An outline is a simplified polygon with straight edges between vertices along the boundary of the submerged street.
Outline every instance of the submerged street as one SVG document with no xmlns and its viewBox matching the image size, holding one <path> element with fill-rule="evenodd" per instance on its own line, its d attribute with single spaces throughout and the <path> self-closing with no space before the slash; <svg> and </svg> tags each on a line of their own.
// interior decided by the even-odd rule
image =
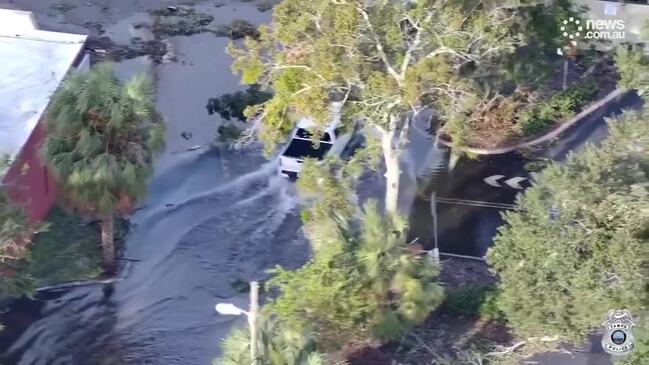
<svg viewBox="0 0 649 365">
<path fill-rule="evenodd" d="M 23 298 L 12 302 L 0 320 L 6 327 L 0 334 L 0 363 L 21 365 L 106 364 L 208 364 L 220 355 L 220 342 L 234 326 L 245 325 L 245 317 L 218 316 L 213 307 L 218 302 L 230 302 L 246 308 L 249 294 L 236 290 L 237 283 L 266 279 L 268 270 L 275 267 L 298 268 L 309 259 L 310 247 L 301 230 L 300 211 L 302 207 L 294 184 L 277 174 L 275 157 L 265 157 L 257 144 L 238 150 L 212 146 L 219 126 L 224 122 L 216 115 L 208 115 L 205 106 L 209 98 L 246 89 L 230 69 L 231 58 L 223 51 L 229 39 L 208 33 L 167 37 L 167 60 L 158 65 L 142 55 L 117 62 L 115 71 L 121 79 L 142 72 L 150 72 L 157 84 L 156 105 L 166 120 L 166 149 L 155 162 L 155 171 L 146 200 L 128 217 L 132 227 L 125 241 L 120 273 L 114 281 L 41 291 L 34 299 Z M 430 136 L 412 128 L 410 143 L 402 157 L 400 210 L 409 217 L 412 238 L 429 250 L 437 240 L 441 252 L 482 259 L 492 243 L 494 234 L 503 222 L 502 212 L 513 207 L 517 195 L 530 185 L 532 160 L 520 154 L 506 154 L 473 159 L 461 158 L 450 166 L 448 151 L 434 147 Z M 153 22 L 147 11 L 177 4 L 162 0 L 130 1 L 95 1 L 93 8 L 80 1 L 69 13 L 52 13 L 53 0 L 0 0 L 0 5 L 34 11 L 43 29 L 92 33 L 92 23 L 99 24 L 114 43 L 127 44 L 134 38 L 154 38 L 153 34 L 133 25 Z M 619 114 L 623 109 L 640 107 L 641 101 L 636 97 L 626 97 L 584 126 L 569 131 L 562 141 L 545 147 L 545 157 L 562 161 L 569 150 L 578 150 L 585 142 L 599 141 L 606 132 L 604 117 Z M 195 9 L 213 16 L 222 25 L 241 18 L 256 24 L 270 21 L 271 12 L 257 10 L 258 2 L 229 1 L 220 7 L 196 1 Z M 369 174 L 363 177 L 357 192 L 361 202 L 373 197 L 381 202 L 385 182 L 380 174 Z M 585 358 L 583 364 L 608 364 L 608 355 L 577 355 Z M 578 364 L 560 356 L 538 359 L 538 364 Z M 104 6 L 115 10 L 105 13 L 96 10 Z M 430 203 L 433 193 L 437 199 L 436 208 Z M 433 216 L 437 216 L 437 228 L 433 224 Z"/>
<path fill-rule="evenodd" d="M 132 219 L 133 227 L 126 243 L 125 257 L 139 261 L 127 262 L 121 276 L 114 284 L 94 285 L 49 292 L 30 305 L 20 304 L 11 309 L 11 317 L 35 320 L 5 351 L 5 362 L 24 364 L 125 364 L 129 363 L 206 364 L 218 355 L 220 338 L 226 335 L 237 318 L 218 316 L 213 308 L 217 301 L 232 302 L 245 307 L 247 294 L 239 294 L 231 286 L 237 280 L 262 279 L 266 269 L 279 265 L 290 268 L 300 267 L 308 256 L 308 245 L 299 232 L 300 225 L 296 202 L 289 191 L 291 187 L 285 179 L 276 176 L 273 163 L 265 163 L 252 152 L 245 158 L 239 153 L 198 153 L 174 168 L 174 178 L 164 177 L 164 184 L 153 183 L 149 206 L 137 212 Z M 238 172 L 223 168 L 237 160 Z M 13 329 L 11 320 L 5 320 L 9 332 Z M 251 162 L 247 167 L 241 160 Z"/>
</svg>

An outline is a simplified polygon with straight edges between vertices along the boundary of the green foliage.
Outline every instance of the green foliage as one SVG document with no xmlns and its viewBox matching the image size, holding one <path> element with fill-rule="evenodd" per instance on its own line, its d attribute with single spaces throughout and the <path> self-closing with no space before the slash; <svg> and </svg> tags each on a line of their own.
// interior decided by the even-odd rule
<svg viewBox="0 0 649 365">
<path fill-rule="evenodd" d="M 352 123 L 360 120 L 365 124 L 385 130 L 400 128 L 389 123 L 390 119 L 405 121 L 404 115 L 425 106 L 433 106 L 445 116 L 452 112 L 469 113 L 484 96 L 495 93 L 511 75 L 502 72 L 502 66 L 509 63 L 518 47 L 524 45 L 524 37 L 517 24 L 525 20 L 518 8 L 482 6 L 477 1 L 433 3 L 429 1 L 405 2 L 347 2 L 284 0 L 274 8 L 272 26 L 261 26 L 258 39 L 246 38 L 243 47 L 229 46 L 229 53 L 234 57 L 233 70 L 240 74 L 244 83 L 259 83 L 273 87 L 274 97 L 263 106 L 265 114 L 259 138 L 272 149 L 292 129 L 295 119 L 289 116 L 311 116 L 322 128 L 330 119 L 328 105 L 333 101 L 344 100 L 343 122 Z M 455 118 L 464 122 L 463 126 L 447 128 L 447 132 L 454 135 L 465 126 L 472 126 L 465 119 Z"/>
<path fill-rule="evenodd" d="M 311 223 L 317 225 L 324 221 L 329 220 L 331 216 L 335 214 L 340 217 L 349 217 L 355 215 L 355 207 L 350 200 L 351 184 L 351 180 L 341 180 L 336 177 L 340 174 L 342 167 L 342 162 L 338 160 L 327 159 L 324 164 L 320 165 L 318 160 L 308 158 L 304 160 L 303 168 L 301 173 L 300 178 L 297 182 L 297 188 L 300 196 L 306 199 L 313 200 L 310 210 L 304 210 L 309 213 L 304 215 L 307 230 Z"/>
<path fill-rule="evenodd" d="M 234 141 L 238 139 L 242 134 L 242 130 L 235 125 L 231 123 L 225 123 L 217 128 L 218 135 L 217 140 L 219 142 L 225 142 Z"/>
<path fill-rule="evenodd" d="M 442 289 L 435 281 L 439 269 L 424 257 L 414 256 L 406 247 L 406 224 L 401 218 L 394 216 L 383 217 L 378 213 L 375 202 L 370 202 L 365 207 L 362 217 L 354 219 L 334 214 L 328 218 L 323 217 L 310 227 L 309 235 L 314 247 L 313 259 L 297 271 L 289 271 L 277 268 L 269 284 L 278 288 L 280 293 L 268 309 L 290 328 L 311 331 L 317 335 L 316 340 L 320 346 L 337 348 L 349 340 L 375 337 L 386 340 L 397 338 L 413 326 L 423 321 L 433 309 L 441 303 L 443 296 Z"/>
<path fill-rule="evenodd" d="M 32 223 L 21 207 L 13 203 L 9 198 L 7 189 L 12 188 L 18 189 L 21 187 L 14 187 L 12 181 L 3 181 L 6 171 L 10 168 L 11 161 L 8 156 L 0 156 L 0 263 L 4 263 L 8 261 L 20 259 L 27 255 L 29 247 L 33 244 L 32 238 L 36 234 L 47 230 L 48 224 L 38 224 Z"/>
<path fill-rule="evenodd" d="M 519 123 L 521 131 L 525 136 L 531 136 L 539 133 L 549 126 L 554 124 L 563 119 L 569 118 L 573 116 L 597 96 L 599 88 L 596 80 L 589 79 L 585 81 L 571 86 L 565 90 L 538 104 L 523 113 L 519 119 Z"/>
<path fill-rule="evenodd" d="M 324 365 L 323 356 L 317 352 L 313 339 L 299 332 L 280 326 L 278 322 L 267 317 L 261 319 L 258 347 L 260 355 L 256 363 L 260 365 Z M 239 328 L 234 330 L 223 340 L 223 356 L 212 364 L 216 365 L 249 365 L 253 363 L 250 358 L 250 335 L 248 329 Z"/>
<path fill-rule="evenodd" d="M 492 286 L 470 284 L 461 288 L 449 290 L 443 304 L 442 305 L 445 311 L 459 315 L 466 316 L 476 316 L 488 320 L 500 318 L 502 315 L 498 307 L 496 289 Z"/>
<path fill-rule="evenodd" d="M 572 154 L 564 164 L 551 164 L 534 177 L 535 184 L 516 201 L 519 209 L 505 214 L 506 225 L 501 227 L 487 256 L 488 261 L 500 278 L 498 303 L 515 331 L 523 336 L 558 335 L 562 339 L 579 341 L 592 330 L 599 329 L 605 312 L 611 308 L 627 308 L 633 313 L 641 313 L 649 302 L 647 290 L 649 254 L 649 115 L 645 112 L 627 112 L 610 123 L 611 135 L 599 146 L 590 145 L 578 153 Z M 550 214 L 551 210 L 558 210 L 559 214 Z"/>
<path fill-rule="evenodd" d="M 97 278 L 101 273 L 101 254 L 97 249 L 100 239 L 100 228 L 96 222 L 90 223 L 73 214 L 65 211 L 58 206 L 54 206 L 50 211 L 45 219 L 48 223 L 47 229 L 36 233 L 32 238 L 32 244 L 25 257 L 20 260 L 4 263 L 12 270 L 12 275 L 0 279 L 0 293 L 16 297 L 24 295 L 30 296 L 34 294 L 34 289 L 39 286 L 54 285 L 65 282 Z M 115 239 L 119 241 L 123 239 L 128 230 L 128 222 L 119 218 L 115 223 Z"/>
<path fill-rule="evenodd" d="M 259 85 L 253 84 L 245 91 L 240 91 L 230 94 L 225 94 L 217 98 L 210 98 L 207 103 L 206 107 L 209 115 L 217 113 L 224 119 L 230 121 L 233 117 L 243 122 L 247 121 L 244 113 L 245 109 L 250 106 L 263 103 L 269 99 L 273 95 L 260 89 Z"/>
<path fill-rule="evenodd" d="M 619 87 L 626 89 L 636 89 L 639 95 L 644 96 L 649 90 L 649 57 L 643 55 L 643 48 L 631 46 L 624 47 L 622 46 L 617 48 L 617 52 L 615 56 L 615 60 L 620 77 L 620 79 L 618 83 Z"/>
<path fill-rule="evenodd" d="M 29 247 L 32 243 L 32 236 L 37 233 L 46 229 L 47 225 L 34 224 L 30 222 L 27 216 L 22 208 L 12 203 L 8 198 L 3 188 L 0 188 L 0 263 L 11 260 L 19 259 L 25 256 Z"/>
<path fill-rule="evenodd" d="M 153 155 L 162 148 L 164 130 L 154 109 L 151 80 L 145 76 L 137 76 L 123 84 L 114 77 L 111 64 L 100 64 L 87 73 L 76 73 L 68 77 L 53 97 L 46 124 L 47 135 L 42 148 L 42 155 L 47 166 L 57 178 L 60 194 L 68 205 L 84 213 L 99 217 L 106 217 L 118 212 L 128 211 L 146 192 L 146 182 L 152 171 Z"/>
</svg>

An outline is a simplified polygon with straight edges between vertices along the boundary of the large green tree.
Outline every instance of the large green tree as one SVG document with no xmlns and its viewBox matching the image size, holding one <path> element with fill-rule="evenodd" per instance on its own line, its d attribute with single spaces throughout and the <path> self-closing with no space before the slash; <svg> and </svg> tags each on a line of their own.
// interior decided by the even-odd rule
<svg viewBox="0 0 649 365">
<path fill-rule="evenodd" d="M 248 84 L 260 83 L 272 88 L 274 95 L 272 99 L 248 111 L 248 116 L 261 111 L 258 133 L 267 146 L 273 146 L 293 128 L 296 116 L 310 116 L 324 126 L 330 119 L 330 102 L 340 101 L 345 122 L 360 122 L 366 127 L 367 135 L 375 138 L 380 144 L 386 168 L 386 209 L 392 213 L 397 211 L 400 171 L 399 158 L 407 136 L 410 117 L 431 105 L 443 116 L 445 130 L 460 144 L 463 130 L 470 127 L 466 117 L 476 108 L 489 108 L 498 97 L 502 85 L 502 67 L 525 41 L 520 24 L 527 22 L 524 14 L 515 2 L 506 2 L 499 6 L 476 0 L 458 1 L 425 0 L 412 1 L 312 0 L 284 0 L 274 8 L 272 25 L 261 27 L 258 39 L 247 38 L 241 48 L 231 44 L 228 51 L 235 57 L 233 69 L 242 75 L 242 82 Z"/>
<path fill-rule="evenodd" d="M 104 267 L 109 271 L 113 269 L 115 256 L 113 223 L 115 214 L 127 213 L 146 192 L 148 177 L 152 174 L 153 155 L 163 147 L 163 126 L 155 111 L 153 101 L 153 88 L 149 78 L 143 75 L 134 77 L 125 83 L 120 82 L 113 73 L 112 64 L 100 64 L 86 73 L 77 73 L 68 77 L 52 99 L 46 124 L 47 136 L 43 144 L 42 153 L 47 166 L 57 179 L 60 195 L 65 205 L 84 214 L 101 220 L 101 237 Z"/>
<path fill-rule="evenodd" d="M 488 261 L 500 279 L 500 291 L 499 304 L 516 332 L 525 336 L 558 336 L 562 339 L 579 341 L 592 331 L 600 329 L 603 318 L 610 309 L 628 309 L 635 315 L 646 333 L 649 297 L 649 113 L 646 109 L 640 112 L 630 111 L 609 122 L 610 136 L 599 145 L 588 145 L 584 150 L 570 155 L 565 164 L 553 163 L 534 177 L 534 184 L 517 201 L 518 209 L 504 215 L 506 223 L 499 231 L 487 256 Z M 648 361 L 646 357 L 637 364 Z"/>
<path fill-rule="evenodd" d="M 307 225 L 314 252 L 311 260 L 300 269 L 293 271 L 278 269 L 269 284 L 279 289 L 279 294 L 268 310 L 289 328 L 310 331 L 315 334 L 317 343 L 325 349 L 337 349 L 348 341 L 376 338 L 387 340 L 397 338 L 414 325 L 422 322 L 443 300 L 443 290 L 436 282 L 439 268 L 426 257 L 416 256 L 408 249 L 406 241 L 406 223 L 396 215 L 383 216 L 377 210 L 375 202 L 369 202 L 357 220 L 346 215 L 332 213 L 329 219 L 321 218 Z M 323 206 L 316 215 L 323 214 Z M 307 216 L 308 221 L 316 216 Z"/>
</svg>

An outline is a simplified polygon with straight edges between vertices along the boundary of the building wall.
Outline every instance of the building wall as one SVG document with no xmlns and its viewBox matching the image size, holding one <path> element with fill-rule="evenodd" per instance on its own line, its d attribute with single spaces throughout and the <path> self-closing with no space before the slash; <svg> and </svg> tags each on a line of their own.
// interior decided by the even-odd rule
<svg viewBox="0 0 649 365">
<path fill-rule="evenodd" d="M 3 182 L 7 187 L 8 196 L 14 202 L 24 207 L 27 214 L 33 222 L 39 222 L 43 220 L 56 200 L 56 187 L 53 178 L 41 161 L 39 149 L 45 135 L 41 121 L 32 132 L 28 140 L 14 160 L 14 161 L 4 177 Z"/>
</svg>

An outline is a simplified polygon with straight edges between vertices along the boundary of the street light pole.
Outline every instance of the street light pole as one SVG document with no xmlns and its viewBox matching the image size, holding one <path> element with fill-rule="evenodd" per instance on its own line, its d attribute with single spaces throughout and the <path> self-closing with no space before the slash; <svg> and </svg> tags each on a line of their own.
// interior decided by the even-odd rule
<svg viewBox="0 0 649 365">
<path fill-rule="evenodd" d="M 259 363 L 258 352 L 259 348 L 257 339 L 258 335 L 259 315 L 259 287 L 258 282 L 252 281 L 250 284 L 250 302 L 248 312 L 238 307 L 231 303 L 217 303 L 215 306 L 215 311 L 222 315 L 231 315 L 238 316 L 243 314 L 247 316 L 249 329 L 251 365 L 258 365 Z"/>
<path fill-rule="evenodd" d="M 259 299 L 259 287 L 258 282 L 252 281 L 250 284 L 250 304 L 248 314 L 248 320 L 250 335 L 250 351 L 251 361 L 252 365 L 259 365 L 257 351 L 258 350 L 257 341 L 258 328 L 257 327 L 258 323 Z"/>
<path fill-rule="evenodd" d="M 439 264 L 438 236 L 437 227 L 437 223 L 436 200 L 436 193 L 434 190 L 431 195 L 431 212 L 433 220 L 434 242 L 434 247 L 432 251 L 432 259 L 435 264 Z"/>
</svg>

